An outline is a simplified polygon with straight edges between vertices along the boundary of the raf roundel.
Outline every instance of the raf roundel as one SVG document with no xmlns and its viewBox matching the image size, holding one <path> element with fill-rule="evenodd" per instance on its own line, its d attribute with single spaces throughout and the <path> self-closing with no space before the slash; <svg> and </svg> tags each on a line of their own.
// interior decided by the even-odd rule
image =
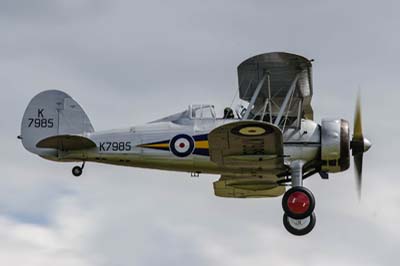
<svg viewBox="0 0 400 266">
<path fill-rule="evenodd" d="M 180 134 L 172 138 L 170 142 L 170 149 L 173 154 L 179 157 L 185 157 L 193 153 L 194 147 L 194 141 L 192 137 L 184 134 Z"/>
<path fill-rule="evenodd" d="M 249 124 L 242 125 L 235 127 L 231 130 L 232 134 L 239 135 L 237 136 L 252 137 L 258 137 L 273 133 L 273 128 L 268 124 L 264 124 L 260 123 L 256 125 L 253 123 Z"/>
</svg>

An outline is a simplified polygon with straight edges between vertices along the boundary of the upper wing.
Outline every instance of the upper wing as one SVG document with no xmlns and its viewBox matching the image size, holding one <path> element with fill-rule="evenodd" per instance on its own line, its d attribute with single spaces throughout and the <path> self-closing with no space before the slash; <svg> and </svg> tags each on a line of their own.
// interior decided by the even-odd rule
<svg viewBox="0 0 400 266">
<path fill-rule="evenodd" d="M 288 117 L 296 117 L 300 114 L 301 118 L 313 119 L 313 111 L 311 106 L 312 90 L 312 82 L 311 61 L 301 56 L 293 54 L 280 52 L 274 52 L 257 55 L 250 58 L 241 63 L 238 67 L 239 93 L 241 99 L 250 102 L 259 85 L 262 87 L 256 96 L 252 113 L 254 117 L 262 110 L 267 99 L 271 97 L 272 102 L 271 109 L 271 116 L 277 116 L 284 100 L 293 84 L 295 87 L 292 100 L 288 109 Z M 269 81 L 264 79 L 267 74 L 269 75 Z M 269 85 L 270 91 L 267 90 Z"/>
<path fill-rule="evenodd" d="M 241 121 L 227 124 L 216 128 L 210 132 L 208 138 L 209 144 L 210 160 L 218 164 L 226 166 L 246 169 L 247 168 L 265 170 L 284 169 L 283 156 L 283 143 L 282 132 L 278 127 L 268 123 L 257 121 Z"/>
</svg>

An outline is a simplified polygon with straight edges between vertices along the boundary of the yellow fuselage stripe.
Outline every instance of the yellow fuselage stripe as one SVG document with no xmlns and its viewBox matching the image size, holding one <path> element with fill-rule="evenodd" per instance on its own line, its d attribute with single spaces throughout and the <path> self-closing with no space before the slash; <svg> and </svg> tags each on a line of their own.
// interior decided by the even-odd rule
<svg viewBox="0 0 400 266">
<path fill-rule="evenodd" d="M 169 148 L 169 144 L 167 143 L 161 143 L 157 144 L 147 144 L 141 145 L 142 147 L 153 148 Z"/>
<path fill-rule="evenodd" d="M 158 143 L 156 144 L 144 144 L 140 145 L 141 147 L 150 148 L 169 148 L 169 143 Z M 195 144 L 195 148 L 202 149 L 209 149 L 209 147 L 208 140 L 204 140 L 200 141 L 196 141 Z"/>
<path fill-rule="evenodd" d="M 195 148 L 202 149 L 208 149 L 209 147 L 208 140 L 204 140 L 200 141 L 196 141 L 195 144 Z"/>
</svg>

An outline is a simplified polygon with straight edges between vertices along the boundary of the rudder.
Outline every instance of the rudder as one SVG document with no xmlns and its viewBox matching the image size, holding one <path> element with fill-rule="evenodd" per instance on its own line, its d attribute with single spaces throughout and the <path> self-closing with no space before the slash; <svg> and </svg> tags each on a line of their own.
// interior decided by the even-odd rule
<svg viewBox="0 0 400 266">
<path fill-rule="evenodd" d="M 32 98 L 25 111 L 21 125 L 21 137 L 23 145 L 29 151 L 42 156 L 50 155 L 54 153 L 55 150 L 39 148 L 35 145 L 41 140 L 53 136 L 69 134 L 71 135 L 75 134 L 80 135 L 85 133 L 94 131 L 89 119 L 84 111 L 79 104 L 64 92 L 56 90 L 50 90 L 48 91 L 43 91 Z"/>
</svg>

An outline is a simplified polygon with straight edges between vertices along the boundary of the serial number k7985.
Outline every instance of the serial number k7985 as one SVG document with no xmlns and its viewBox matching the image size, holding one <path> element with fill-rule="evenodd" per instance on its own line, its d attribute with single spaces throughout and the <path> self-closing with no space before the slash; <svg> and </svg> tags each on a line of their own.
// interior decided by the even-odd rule
<svg viewBox="0 0 400 266">
<path fill-rule="evenodd" d="M 99 145 L 99 151 L 130 151 L 132 150 L 132 146 L 131 142 L 100 142 Z"/>
</svg>

